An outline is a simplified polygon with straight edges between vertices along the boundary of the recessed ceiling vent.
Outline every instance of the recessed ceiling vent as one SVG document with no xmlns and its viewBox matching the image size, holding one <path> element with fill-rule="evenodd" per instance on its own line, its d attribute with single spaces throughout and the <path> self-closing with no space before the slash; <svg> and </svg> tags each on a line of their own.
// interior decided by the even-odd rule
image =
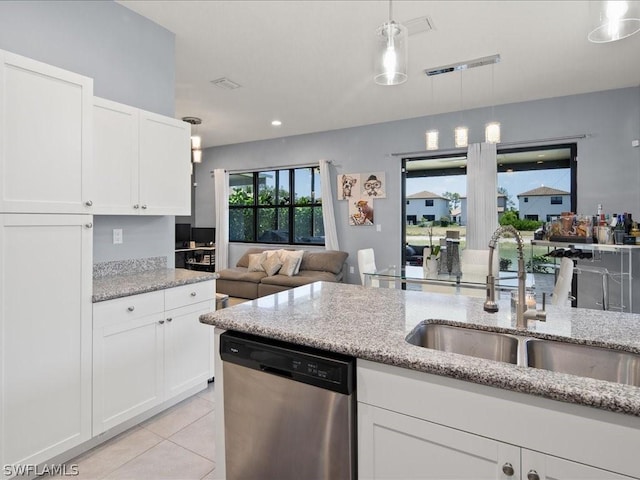
<svg viewBox="0 0 640 480">
<path fill-rule="evenodd" d="M 476 59 L 457 63 L 428 69 L 424 71 L 427 76 L 432 76 L 462 70 L 498 63 L 500 62 L 500 54 L 497 54 L 489 56 L 483 57 Z"/>
<path fill-rule="evenodd" d="M 241 87 L 242 86 L 238 84 L 225 77 L 221 77 L 223 78 L 216 79 L 211 81 L 212 84 L 220 88 L 227 90 L 233 90 Z"/>
<path fill-rule="evenodd" d="M 408 31 L 408 35 L 413 35 L 418 33 L 427 32 L 435 29 L 433 21 L 428 15 L 421 17 L 402 22 Z"/>
</svg>

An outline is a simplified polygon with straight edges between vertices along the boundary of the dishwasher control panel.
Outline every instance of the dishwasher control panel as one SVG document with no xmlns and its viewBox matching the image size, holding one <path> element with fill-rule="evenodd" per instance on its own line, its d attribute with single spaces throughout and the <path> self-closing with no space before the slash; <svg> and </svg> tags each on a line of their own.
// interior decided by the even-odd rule
<svg viewBox="0 0 640 480">
<path fill-rule="evenodd" d="M 289 378 L 298 381 L 348 394 L 352 393 L 355 381 L 355 359 L 347 356 L 312 348 L 264 338 L 237 332 L 226 332 L 220 336 L 220 353 L 222 360 L 238 364 L 246 367 Z"/>
</svg>

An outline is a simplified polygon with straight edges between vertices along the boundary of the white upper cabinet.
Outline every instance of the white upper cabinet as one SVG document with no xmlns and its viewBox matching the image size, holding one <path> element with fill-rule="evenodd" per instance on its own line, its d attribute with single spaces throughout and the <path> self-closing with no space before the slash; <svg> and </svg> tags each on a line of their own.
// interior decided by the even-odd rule
<svg viewBox="0 0 640 480">
<path fill-rule="evenodd" d="M 9 213 L 92 213 L 91 169 L 92 153 L 92 120 L 93 80 L 89 78 L 14 54 L 0 50 L 0 212 Z"/>
<path fill-rule="evenodd" d="M 94 182 L 96 186 L 94 208 L 94 213 L 103 214 L 190 215 L 190 125 L 185 122 L 96 97 L 94 101 Z"/>
</svg>

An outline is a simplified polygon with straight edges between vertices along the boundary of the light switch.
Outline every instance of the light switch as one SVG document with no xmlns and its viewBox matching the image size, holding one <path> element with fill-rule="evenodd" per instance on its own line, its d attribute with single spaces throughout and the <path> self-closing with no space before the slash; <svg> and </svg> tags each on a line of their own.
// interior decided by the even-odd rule
<svg viewBox="0 0 640 480">
<path fill-rule="evenodd" d="M 376 224 L 376 230 L 377 232 L 381 232 L 381 224 Z"/>
<path fill-rule="evenodd" d="M 113 244 L 122 244 L 123 242 L 123 230 L 121 229 L 113 229 Z"/>
</svg>

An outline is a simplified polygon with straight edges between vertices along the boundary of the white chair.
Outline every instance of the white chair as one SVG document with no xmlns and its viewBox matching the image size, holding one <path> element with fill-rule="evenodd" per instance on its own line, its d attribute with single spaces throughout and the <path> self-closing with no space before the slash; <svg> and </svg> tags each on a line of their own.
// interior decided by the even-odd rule
<svg viewBox="0 0 640 480">
<path fill-rule="evenodd" d="M 571 289 L 574 268 L 573 261 L 566 257 L 562 257 L 560 267 L 555 286 L 551 298 L 551 305 L 557 305 L 566 306 L 570 305 L 569 293 Z"/>
<path fill-rule="evenodd" d="M 375 273 L 377 269 L 376 270 L 374 250 L 371 248 L 364 249 L 358 250 L 357 254 L 358 262 L 358 267 L 361 279 L 361 282 L 364 287 L 365 284 L 365 273 Z M 373 280 L 371 286 L 378 286 L 373 284 Z"/>
</svg>

